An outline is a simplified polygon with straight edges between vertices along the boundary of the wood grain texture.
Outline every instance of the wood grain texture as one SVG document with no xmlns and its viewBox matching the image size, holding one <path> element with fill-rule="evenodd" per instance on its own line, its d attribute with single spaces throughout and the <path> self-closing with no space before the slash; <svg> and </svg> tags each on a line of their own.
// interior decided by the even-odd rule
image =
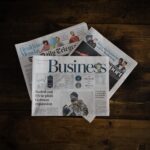
<svg viewBox="0 0 150 150">
<path fill-rule="evenodd" d="M 0 43 L 1 47 L 0 62 L 0 150 L 22 150 L 26 149 L 37 150 L 120 150 L 150 150 L 150 4 L 149 0 L 79 0 L 41 0 L 34 0 L 30 1 L 22 0 L 0 0 Z M 84 119 L 80 118 L 48 117 L 30 117 L 31 109 L 31 105 L 18 59 L 14 45 L 16 43 L 22 42 L 57 31 L 83 21 L 87 22 L 89 26 L 93 26 L 107 38 L 129 55 L 135 59 L 139 64 L 119 89 L 110 100 L 110 117 L 98 117 L 89 125 Z"/>
<path fill-rule="evenodd" d="M 1 5 L 3 5 L 1 12 L 4 13 L 0 15 L 1 20 L 6 21 L 27 21 L 33 22 L 33 20 L 38 21 L 45 21 L 49 20 L 53 22 L 74 23 L 81 22 L 81 20 L 86 20 L 86 22 L 91 23 L 99 24 L 100 23 L 108 23 L 113 24 L 111 23 L 130 24 L 148 24 L 150 23 L 149 16 L 149 0 L 114 0 L 115 1 L 107 0 L 68 0 L 61 0 L 53 1 L 55 0 L 50 1 L 46 0 L 41 1 L 39 0 L 33 0 L 29 2 L 24 1 L 26 0 L 21 1 L 17 0 L 8 1 L 2 0 Z M 11 18 L 8 16 L 11 15 Z"/>
<path fill-rule="evenodd" d="M 17 117 L 12 115 L 10 117 L 3 115 L 1 117 L 1 123 L 0 127 L 3 131 L 0 139 L 1 143 L 1 147 L 5 149 L 19 149 L 23 150 L 27 149 L 32 150 L 49 149 L 53 149 L 57 150 L 64 149 L 72 150 L 76 149 L 91 150 L 105 149 L 128 150 L 138 149 L 142 145 L 146 149 L 150 149 L 150 126 L 149 121 L 126 120 L 108 119 L 103 119 L 95 120 L 90 124 L 81 118 L 44 117 L 42 118 L 39 117 L 33 118 L 26 116 L 19 116 Z"/>
</svg>

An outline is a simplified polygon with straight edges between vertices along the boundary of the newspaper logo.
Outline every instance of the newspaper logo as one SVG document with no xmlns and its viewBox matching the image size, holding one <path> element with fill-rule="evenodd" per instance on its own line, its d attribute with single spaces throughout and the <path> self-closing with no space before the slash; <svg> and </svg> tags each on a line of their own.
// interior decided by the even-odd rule
<svg viewBox="0 0 150 150">
<path fill-rule="evenodd" d="M 49 60 L 49 72 L 52 73 L 60 72 L 61 73 L 105 73 L 107 71 L 106 68 L 106 64 L 97 63 L 95 64 L 78 64 L 76 60 L 73 61 L 73 63 L 63 64 L 58 62 L 58 60 L 54 60 L 56 59 L 52 60 Z"/>
</svg>

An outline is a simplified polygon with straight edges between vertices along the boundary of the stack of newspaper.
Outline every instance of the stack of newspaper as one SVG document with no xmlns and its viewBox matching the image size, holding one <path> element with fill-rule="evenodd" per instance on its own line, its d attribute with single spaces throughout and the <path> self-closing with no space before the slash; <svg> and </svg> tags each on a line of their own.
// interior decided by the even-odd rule
<svg viewBox="0 0 150 150">
<path fill-rule="evenodd" d="M 32 40 L 27 42 L 21 43 L 15 45 L 18 55 L 23 73 L 30 98 L 32 101 L 32 116 L 81 116 L 90 122 L 97 116 L 110 116 L 109 100 L 135 67 L 138 63 L 130 57 L 109 41 L 106 38 L 93 28 L 88 29 L 87 23 L 81 23 L 76 25 L 54 33 Z"/>
</svg>

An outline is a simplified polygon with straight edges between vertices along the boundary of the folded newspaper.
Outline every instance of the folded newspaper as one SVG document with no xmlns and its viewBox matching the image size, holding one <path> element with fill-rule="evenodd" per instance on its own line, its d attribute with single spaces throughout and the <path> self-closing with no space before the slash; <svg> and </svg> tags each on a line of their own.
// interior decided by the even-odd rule
<svg viewBox="0 0 150 150">
<path fill-rule="evenodd" d="M 74 56 L 33 56 L 32 93 L 32 116 L 82 116 L 90 122 L 97 116 L 109 116 L 109 58 L 106 56 L 95 56 L 97 57 L 90 56 L 86 57 Z"/>
<path fill-rule="evenodd" d="M 110 90 L 109 94 L 109 98 L 111 98 L 111 97 L 121 85 L 135 67 L 137 64 L 137 62 L 130 57 L 109 41 L 97 31 L 93 28 L 90 28 L 90 29 L 87 33 L 83 41 L 77 48 L 70 53 L 70 55 L 75 56 L 108 56 L 109 58 L 109 65 L 110 63 L 109 72 L 109 86 Z"/>
<path fill-rule="evenodd" d="M 88 28 L 86 23 L 81 23 L 76 25 L 62 30 L 45 36 L 26 42 L 18 44 L 15 45 L 18 55 L 23 73 L 28 91 L 31 100 L 31 96 L 32 90 L 31 92 L 32 74 L 32 56 L 35 55 L 44 55 L 55 56 L 67 55 L 73 50 L 77 47 L 87 31 L 88 31 Z"/>
</svg>

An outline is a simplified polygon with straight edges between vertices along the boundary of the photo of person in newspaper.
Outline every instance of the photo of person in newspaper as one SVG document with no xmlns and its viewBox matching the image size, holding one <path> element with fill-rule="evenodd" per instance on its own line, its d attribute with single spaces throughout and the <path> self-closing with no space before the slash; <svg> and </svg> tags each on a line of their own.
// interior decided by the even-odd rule
<svg viewBox="0 0 150 150">
<path fill-rule="evenodd" d="M 126 68 L 127 62 L 125 61 L 123 61 L 121 70 L 124 74 L 126 72 Z"/>
<path fill-rule="evenodd" d="M 60 47 L 64 45 L 61 41 L 60 37 L 56 36 L 58 37 L 54 37 L 56 38 L 56 47 Z"/>
<path fill-rule="evenodd" d="M 46 40 L 43 41 L 43 46 L 41 50 L 41 52 L 42 52 L 46 51 L 50 49 L 50 45 L 48 41 Z"/>
<path fill-rule="evenodd" d="M 126 69 L 127 62 L 122 59 L 124 58 L 120 58 L 117 65 L 115 66 L 119 68 L 117 69 L 120 69 L 122 73 L 125 73 Z"/>
<path fill-rule="evenodd" d="M 96 47 L 96 43 L 97 39 L 93 39 L 93 36 L 91 35 L 87 35 L 86 38 L 87 43 L 92 47 L 95 48 Z"/>
<path fill-rule="evenodd" d="M 92 48 L 87 44 L 83 41 L 71 55 L 76 56 L 102 56 L 100 54 L 95 51 L 93 51 L 93 48 Z"/>
<path fill-rule="evenodd" d="M 122 68 L 123 58 L 120 58 L 117 65 L 115 66 L 118 67 L 120 69 L 121 66 Z"/>
<path fill-rule="evenodd" d="M 74 31 L 71 31 L 70 34 L 71 36 L 69 40 L 69 43 L 73 43 L 79 41 L 80 40 L 78 36 L 76 35 L 75 35 Z"/>
<path fill-rule="evenodd" d="M 78 99 L 78 94 L 76 92 L 72 92 L 70 95 L 71 103 L 68 107 L 68 105 L 65 105 L 63 108 L 63 116 L 87 116 L 88 114 L 88 109 L 86 104 L 84 104 L 83 100 Z"/>
</svg>

